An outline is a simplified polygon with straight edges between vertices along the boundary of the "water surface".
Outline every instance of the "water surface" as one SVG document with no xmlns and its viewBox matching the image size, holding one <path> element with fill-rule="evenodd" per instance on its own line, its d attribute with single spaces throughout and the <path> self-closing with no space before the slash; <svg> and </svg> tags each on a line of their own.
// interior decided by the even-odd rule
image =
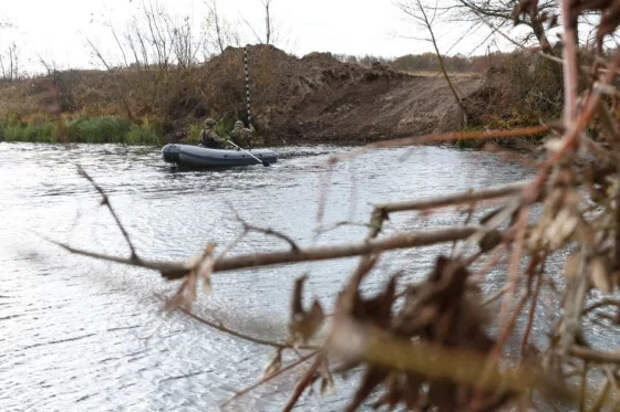
<svg viewBox="0 0 620 412">
<path fill-rule="evenodd" d="M 315 238 L 320 198 L 325 197 L 324 227 L 340 221 L 366 222 L 373 203 L 422 197 L 471 188 L 480 188 L 524 179 L 531 171 L 494 154 L 437 147 L 418 147 L 404 160 L 407 149 L 381 149 L 336 165 L 331 171 L 325 162 L 331 154 L 345 152 L 350 148 L 324 146 L 280 148 L 281 162 L 267 168 L 259 166 L 216 171 L 175 171 L 161 160 L 158 149 L 103 145 L 53 145 L 0 143 L 0 262 L 2 277 L 0 292 L 0 410 L 215 410 L 237 390 L 255 383 L 274 351 L 203 327 L 180 313 L 164 314 L 157 294 L 171 294 L 179 284 L 164 282 L 156 273 L 71 255 L 43 240 L 42 236 L 93 251 L 128 256 L 128 247 L 93 187 L 75 171 L 78 163 L 104 188 L 142 257 L 183 260 L 198 252 L 209 242 L 216 242 L 220 248 L 232 241 L 242 229 L 232 209 L 251 224 L 285 232 L 302 245 L 354 241 L 364 236 L 364 227 L 344 226 Z M 201 295 L 194 311 L 255 335 L 281 339 L 285 337 L 289 298 L 296 277 L 308 273 L 307 298 L 319 297 L 328 309 L 354 264 L 354 258 L 322 263 L 312 263 L 228 272 L 214 275 L 212 296 Z M 364 286 L 370 292 L 383 286 L 389 274 L 402 269 L 404 280 L 424 278 L 436 253 L 449 250 L 449 245 L 388 254 Z M 232 410 L 276 410 L 285 403 L 297 375 L 293 374 L 246 396 L 232 406 Z M 460 214 L 440 213 L 421 218 L 413 214 L 396 214 L 385 227 L 387 232 L 442 226 L 465 221 Z M 315 394 L 302 398 L 302 409 L 340 410 L 356 383 L 354 378 L 337 384 L 338 392 L 324 397 Z M 245 253 L 287 247 L 281 240 L 254 233 L 238 244 L 230 254 Z M 492 280 L 486 287 L 496 288 Z"/>
</svg>

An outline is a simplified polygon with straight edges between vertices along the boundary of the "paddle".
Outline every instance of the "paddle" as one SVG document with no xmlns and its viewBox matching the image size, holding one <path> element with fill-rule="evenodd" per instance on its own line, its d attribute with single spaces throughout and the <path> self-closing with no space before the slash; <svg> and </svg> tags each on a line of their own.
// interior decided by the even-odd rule
<svg viewBox="0 0 620 412">
<path fill-rule="evenodd" d="M 269 163 L 264 160 L 260 159 L 253 154 L 249 151 L 236 145 L 233 141 L 229 139 L 228 142 L 229 143 L 238 149 L 245 152 L 264 166 L 267 167 L 269 166 Z"/>
</svg>

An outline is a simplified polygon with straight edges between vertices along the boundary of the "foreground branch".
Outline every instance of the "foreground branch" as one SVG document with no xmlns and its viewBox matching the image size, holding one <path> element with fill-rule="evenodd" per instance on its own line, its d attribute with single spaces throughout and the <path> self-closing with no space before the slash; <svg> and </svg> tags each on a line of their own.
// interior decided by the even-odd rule
<svg viewBox="0 0 620 412">
<path fill-rule="evenodd" d="M 484 190 L 468 190 L 461 192 L 443 196 L 439 196 L 426 199 L 378 204 L 374 208 L 381 210 L 385 213 L 390 213 L 403 211 L 422 210 L 480 201 L 517 194 L 527 186 L 527 182 L 518 182 L 494 187 Z"/>
<path fill-rule="evenodd" d="M 577 345 L 573 345 L 570 349 L 569 353 L 573 356 L 580 358 L 586 361 L 591 362 L 607 364 L 611 363 L 612 364 L 620 365 L 620 352 L 606 352 L 600 351 Z"/>
<path fill-rule="evenodd" d="M 481 228 L 474 226 L 464 226 L 462 227 L 445 228 L 427 232 L 409 232 L 396 235 L 384 239 L 361 242 L 302 249 L 296 251 L 288 250 L 235 256 L 217 260 L 214 265 L 213 272 L 217 272 L 287 263 L 293 263 L 343 258 L 371 254 L 376 254 L 384 251 L 424 246 L 466 239 Z M 154 261 L 136 258 L 129 259 L 78 249 L 62 243 L 49 241 L 74 254 L 85 256 L 107 261 L 159 271 L 168 281 L 182 278 L 190 272 L 192 267 L 186 263 Z"/>
</svg>

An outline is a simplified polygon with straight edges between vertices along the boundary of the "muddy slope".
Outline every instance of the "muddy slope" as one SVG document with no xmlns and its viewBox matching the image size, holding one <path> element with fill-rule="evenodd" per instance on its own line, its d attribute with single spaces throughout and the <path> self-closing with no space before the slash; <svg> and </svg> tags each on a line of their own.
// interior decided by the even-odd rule
<svg viewBox="0 0 620 412">
<path fill-rule="evenodd" d="M 253 110 L 258 129 L 274 143 L 302 141 L 363 142 L 408 135 L 414 135 L 458 129 L 461 125 L 461 114 L 442 76 L 428 77 L 414 76 L 394 71 L 383 65 L 377 64 L 370 68 L 365 68 L 355 64 L 341 63 L 329 54 L 321 53 L 312 53 L 300 59 L 269 46 L 255 46 L 250 48 L 250 76 L 252 83 Z M 229 68 L 241 68 L 242 50 L 230 48 L 207 64 L 210 92 L 205 95 L 212 97 L 208 105 L 213 112 L 227 110 L 225 102 L 217 102 L 221 90 L 228 89 L 228 98 L 238 98 L 241 102 L 234 107 L 243 114 L 243 78 L 239 75 L 231 75 Z M 480 79 L 470 77 L 454 79 L 462 96 L 468 96 L 480 86 Z"/>
</svg>

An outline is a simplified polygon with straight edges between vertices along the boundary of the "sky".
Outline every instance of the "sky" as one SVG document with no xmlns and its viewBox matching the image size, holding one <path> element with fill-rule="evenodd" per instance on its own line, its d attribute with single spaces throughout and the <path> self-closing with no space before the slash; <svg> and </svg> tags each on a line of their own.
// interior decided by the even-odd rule
<svg viewBox="0 0 620 412">
<path fill-rule="evenodd" d="M 111 28 L 122 34 L 131 24 L 133 16 L 139 16 L 144 1 L 158 1 L 163 9 L 180 21 L 186 16 L 196 29 L 202 24 L 207 14 L 205 0 L 27 0 L 11 1 L 5 0 L 0 3 L 0 21 L 8 21 L 13 27 L 0 30 L 0 50 L 5 49 L 10 42 L 15 42 L 20 50 L 21 65 L 29 71 L 41 71 L 40 57 L 60 68 L 93 68 L 101 66 L 86 43 L 91 40 L 109 59 L 119 58 Z M 373 55 L 389 57 L 433 51 L 431 44 L 418 38 L 427 36 L 425 31 L 409 19 L 395 5 L 393 0 L 272 0 L 272 16 L 280 37 L 275 45 L 299 56 L 315 51 L 355 55 Z M 262 35 L 263 29 L 261 0 L 217 0 L 219 11 L 242 35 L 242 43 L 257 43 L 243 18 Z M 475 47 L 486 33 L 483 29 L 469 35 L 468 40 L 453 44 L 470 28 L 452 23 L 442 23 L 437 26 L 440 47 L 452 54 L 481 54 L 485 50 Z"/>
</svg>

